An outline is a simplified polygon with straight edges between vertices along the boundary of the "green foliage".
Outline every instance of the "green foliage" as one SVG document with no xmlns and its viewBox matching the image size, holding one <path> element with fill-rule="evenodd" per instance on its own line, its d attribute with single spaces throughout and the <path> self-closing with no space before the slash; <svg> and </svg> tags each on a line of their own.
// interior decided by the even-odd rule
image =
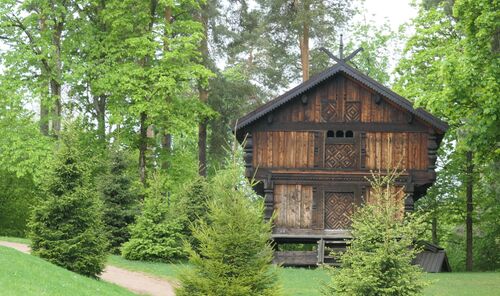
<svg viewBox="0 0 500 296">
<path fill-rule="evenodd" d="M 70 125 L 70 130 L 61 135 L 59 146 L 55 153 L 55 158 L 45 182 L 45 195 L 38 205 L 34 208 L 29 226 L 33 253 L 55 264 L 84 275 L 94 277 L 101 273 L 104 266 L 106 255 L 106 244 L 104 228 L 102 221 L 102 204 L 98 194 L 93 188 L 90 177 L 92 159 L 86 159 L 77 140 L 76 131 L 72 130 Z"/>
<path fill-rule="evenodd" d="M 185 257 L 185 252 L 183 246 L 183 241 L 184 237 L 182 233 L 183 227 L 183 216 L 169 215 L 169 204 L 166 195 L 164 181 L 160 175 L 155 175 L 150 181 L 150 186 L 147 190 L 142 213 L 137 219 L 136 223 L 132 225 L 130 229 L 131 237 L 129 241 L 123 244 L 121 251 L 124 258 L 132 260 L 161 261 L 167 262 Z"/>
<path fill-rule="evenodd" d="M 366 204 L 355 212 L 352 218 L 352 238 L 351 243 L 346 252 L 340 255 L 342 265 L 340 269 L 332 270 L 332 280 L 325 288 L 322 294 L 327 295 L 417 295 L 422 293 L 424 285 L 420 268 L 410 263 L 418 250 L 410 247 L 420 236 L 424 229 L 423 218 L 410 214 L 401 217 L 402 201 L 397 198 L 398 194 L 393 189 L 395 179 L 398 175 L 393 171 L 384 176 L 379 173 L 374 175 L 371 181 L 372 195 L 376 204 Z"/>
<path fill-rule="evenodd" d="M 429 193 L 430 199 L 420 201 L 419 206 L 431 215 L 437 225 L 437 241 L 448 250 L 453 270 L 463 270 L 465 240 L 464 227 L 466 208 L 466 180 L 470 177 L 473 181 L 473 202 L 474 206 L 472 217 L 474 228 L 473 235 L 475 243 L 474 260 L 478 269 L 498 269 L 498 257 L 490 255 L 498 248 L 498 241 L 490 238 L 498 231 L 498 217 L 500 210 L 498 206 L 498 192 L 496 168 L 499 162 L 498 140 L 500 136 L 499 122 L 500 104 L 498 99 L 499 87 L 498 80 L 499 74 L 498 36 L 497 29 L 500 16 L 497 2 L 464 0 L 456 1 L 435 1 L 430 0 L 422 3 L 419 7 L 419 12 L 413 23 L 415 31 L 407 43 L 404 55 L 398 66 L 399 79 L 396 84 L 397 91 L 415 101 L 418 106 L 422 106 L 445 119 L 451 125 L 442 144 L 438 168 L 437 182 Z M 465 155 L 466 151 L 474 151 L 473 161 L 474 165 L 473 173 L 468 175 Z M 480 248 L 488 251 L 482 252 Z"/>
<path fill-rule="evenodd" d="M 200 244 L 197 250 L 190 249 L 190 263 L 194 268 L 184 271 L 180 276 L 181 286 L 177 291 L 177 295 L 279 295 L 281 291 L 277 283 L 277 272 L 271 265 L 273 252 L 269 242 L 271 234 L 271 223 L 263 220 L 263 203 L 261 199 L 253 200 L 244 188 L 249 185 L 241 182 L 241 173 L 236 169 L 232 168 L 220 171 L 210 181 L 209 191 L 211 197 L 208 203 L 208 211 L 206 219 L 200 222 L 192 231 L 195 238 Z"/>
<path fill-rule="evenodd" d="M 209 199 L 208 184 L 204 177 L 196 177 L 185 185 L 182 191 L 178 193 L 177 202 L 174 208 L 175 214 L 176 215 L 182 216 L 183 224 L 183 228 L 182 232 L 193 244 L 192 230 L 192 226 L 196 224 L 199 220 L 204 220 L 207 214 L 207 203 Z"/>
<path fill-rule="evenodd" d="M 23 237 L 26 235 L 26 225 L 31 211 L 31 207 L 36 204 L 36 187 L 31 178 L 27 176 L 18 178 L 10 172 L 0 171 L 0 235 Z"/>
<path fill-rule="evenodd" d="M 111 151 L 109 171 L 103 177 L 99 185 L 104 204 L 104 212 L 103 217 L 109 244 L 109 251 L 113 253 L 119 253 L 121 245 L 130 238 L 129 227 L 135 220 L 135 218 L 139 213 L 139 197 L 137 193 L 132 190 L 132 181 L 127 170 L 129 165 L 123 151 L 115 149 Z"/>
</svg>

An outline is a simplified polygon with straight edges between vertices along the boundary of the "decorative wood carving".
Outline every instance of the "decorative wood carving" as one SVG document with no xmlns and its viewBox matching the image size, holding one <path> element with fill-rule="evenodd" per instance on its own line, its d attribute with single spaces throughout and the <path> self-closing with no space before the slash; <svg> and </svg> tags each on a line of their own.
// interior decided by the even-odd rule
<svg viewBox="0 0 500 296">
<path fill-rule="evenodd" d="M 366 167 L 366 133 L 361 133 L 360 135 L 361 141 L 360 139 L 361 145 L 361 152 L 360 163 L 360 167 L 361 169 L 365 169 Z"/>
<path fill-rule="evenodd" d="M 340 117 L 340 111 L 336 100 L 332 101 L 327 99 L 322 99 L 321 102 L 322 102 L 321 107 L 321 115 L 322 121 L 326 122 L 330 122 L 339 121 Z"/>
<path fill-rule="evenodd" d="M 248 133 L 247 135 L 244 150 L 244 151 L 245 173 L 246 177 L 252 177 L 253 171 L 252 163 L 253 161 L 253 139 L 252 134 Z"/>
<path fill-rule="evenodd" d="M 323 152 L 324 142 L 323 137 L 324 139 L 324 133 L 322 132 L 315 132 L 314 135 L 314 167 L 317 168 L 323 167 Z"/>
<path fill-rule="evenodd" d="M 269 174 L 267 179 L 264 182 L 264 215 L 265 219 L 269 220 L 272 216 L 274 209 L 274 183 L 272 180 L 272 176 L 273 175 Z"/>
<path fill-rule="evenodd" d="M 345 113 L 344 111 L 345 117 L 345 121 L 348 122 L 359 122 L 361 117 L 361 103 L 358 101 L 347 101 L 345 105 Z"/>
<path fill-rule="evenodd" d="M 354 210 L 354 192 L 343 192 L 339 193 L 335 192 L 325 192 L 325 219 L 324 223 L 325 225 L 325 229 L 346 229 L 350 228 L 351 222 L 350 218 Z"/>
<path fill-rule="evenodd" d="M 428 170 L 430 171 L 434 171 L 435 167 L 435 163 L 437 159 L 437 150 L 438 146 L 436 142 L 436 135 L 434 134 L 428 134 L 428 140 L 427 144 L 428 154 L 428 161 L 429 159 Z"/>
<path fill-rule="evenodd" d="M 325 167 L 330 168 L 357 168 L 357 161 L 358 155 L 355 144 L 330 144 L 325 146 Z"/>
<path fill-rule="evenodd" d="M 301 97 L 301 101 L 303 105 L 307 105 L 308 101 L 308 96 L 306 95 L 302 95 Z"/>
</svg>

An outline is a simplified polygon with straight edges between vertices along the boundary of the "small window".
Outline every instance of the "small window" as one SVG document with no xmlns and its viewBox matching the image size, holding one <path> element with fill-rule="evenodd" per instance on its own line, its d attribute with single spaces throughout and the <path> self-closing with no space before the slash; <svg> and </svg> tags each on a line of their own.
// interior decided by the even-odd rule
<svg viewBox="0 0 500 296">
<path fill-rule="evenodd" d="M 327 133 L 327 138 L 331 138 L 335 137 L 335 132 L 333 130 L 329 130 Z"/>
<path fill-rule="evenodd" d="M 339 138 L 343 138 L 344 136 L 344 132 L 341 130 L 340 130 L 336 132 L 336 137 Z"/>
<path fill-rule="evenodd" d="M 353 138 L 353 131 L 349 130 L 347 132 L 346 130 L 345 137 L 348 138 Z"/>
</svg>

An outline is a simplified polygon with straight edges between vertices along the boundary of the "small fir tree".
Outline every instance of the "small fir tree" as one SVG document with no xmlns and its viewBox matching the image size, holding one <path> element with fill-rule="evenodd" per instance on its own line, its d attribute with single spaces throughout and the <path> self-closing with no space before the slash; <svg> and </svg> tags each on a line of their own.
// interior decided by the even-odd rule
<svg viewBox="0 0 500 296">
<path fill-rule="evenodd" d="M 220 170 L 210 182 L 207 217 L 192 228 L 193 237 L 200 243 L 196 249 L 190 248 L 190 262 L 194 268 L 185 270 L 180 276 L 181 286 L 177 291 L 177 295 L 181 296 L 188 295 L 192 296 L 201 295 L 207 296 L 268 295 L 280 295 L 281 291 L 277 283 L 277 274 L 271 263 L 273 255 L 273 251 L 269 241 L 271 237 L 271 222 L 265 222 L 263 215 L 263 204 L 262 199 L 253 199 L 245 188 L 245 181 L 237 169 Z"/>
<path fill-rule="evenodd" d="M 129 226 L 134 223 L 135 218 L 139 213 L 138 195 L 132 189 L 132 182 L 127 173 L 128 163 L 122 151 L 114 150 L 111 157 L 109 170 L 100 183 L 100 190 L 102 194 L 104 205 L 104 221 L 106 229 L 109 247 L 109 251 L 116 254 L 120 252 L 120 248 L 122 244 L 129 240 L 130 237 Z"/>
<path fill-rule="evenodd" d="M 372 174 L 370 197 L 371 201 L 359 209 L 352 215 L 352 239 L 347 251 L 339 256 L 341 261 L 341 268 L 330 268 L 332 279 L 323 289 L 323 295 L 392 295 L 396 296 L 411 295 L 420 295 L 425 284 L 420 267 L 411 264 L 418 250 L 412 246 L 424 231 L 423 217 L 418 217 L 413 214 L 402 215 L 403 200 L 399 198 L 394 186 L 394 182 L 398 175 L 395 170 L 384 175 L 380 174 Z"/>
<path fill-rule="evenodd" d="M 157 261 L 168 262 L 186 257 L 183 244 L 184 236 L 182 232 L 183 228 L 183 215 L 178 215 L 170 214 L 167 200 L 165 195 L 163 178 L 158 175 L 154 175 L 147 190 L 142 214 L 138 217 L 136 223 L 131 226 L 131 237 L 129 241 L 123 244 L 121 249 L 123 258 L 134 260 Z"/>
<path fill-rule="evenodd" d="M 178 194 L 178 200 L 175 207 L 177 215 L 182 215 L 182 221 L 183 227 L 182 234 L 188 239 L 192 246 L 198 244 L 192 234 L 192 225 L 205 218 L 207 214 L 207 203 L 209 199 L 208 189 L 208 185 L 204 177 L 197 177 L 187 183 L 182 192 Z"/>
<path fill-rule="evenodd" d="M 32 251 L 36 255 L 58 265 L 86 276 L 95 277 L 100 274 L 104 267 L 106 256 L 106 243 L 104 227 L 102 220 L 102 204 L 98 194 L 93 188 L 90 176 L 92 161 L 85 158 L 83 151 L 80 147 L 76 132 L 69 127 L 69 131 L 62 133 L 51 169 L 45 181 L 45 198 L 34 208 L 29 225 Z"/>
</svg>

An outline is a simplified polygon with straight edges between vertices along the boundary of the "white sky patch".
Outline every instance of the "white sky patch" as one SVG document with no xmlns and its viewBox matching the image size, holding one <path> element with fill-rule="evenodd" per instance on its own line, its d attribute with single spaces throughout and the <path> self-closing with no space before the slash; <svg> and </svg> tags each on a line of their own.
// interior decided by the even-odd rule
<svg viewBox="0 0 500 296">
<path fill-rule="evenodd" d="M 378 24 L 382 25 L 387 21 L 390 26 L 392 30 L 397 30 L 399 26 L 409 21 L 416 16 L 418 12 L 416 8 L 410 5 L 413 0 L 365 0 L 364 6 L 366 11 L 366 17 L 374 20 Z"/>
</svg>

